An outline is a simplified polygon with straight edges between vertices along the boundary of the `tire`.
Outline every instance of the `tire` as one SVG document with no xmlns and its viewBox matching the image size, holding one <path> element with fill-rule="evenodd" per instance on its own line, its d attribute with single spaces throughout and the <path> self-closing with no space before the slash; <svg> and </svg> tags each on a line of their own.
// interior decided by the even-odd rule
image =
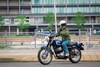
<svg viewBox="0 0 100 67">
<path fill-rule="evenodd" d="M 81 55 L 82 57 L 81 53 L 80 48 L 79 50 L 76 46 L 74 49 L 75 50 L 77 50 L 79 54 L 79 58 L 76 60 L 73 59 L 73 56 L 76 56 L 71 54 L 69 56 L 69 60 L 73 63 L 78 63 L 81 59 Z"/>
<path fill-rule="evenodd" d="M 50 64 L 52 60 L 52 54 L 49 52 L 51 51 L 49 51 L 46 49 L 40 49 L 38 53 L 38 59 L 41 64 L 46 65 Z M 50 54 L 50 58 L 49 61 L 45 62 L 43 60 L 43 54 L 41 57 L 41 52 L 43 51 L 47 51 L 48 53 L 49 54 Z"/>
</svg>

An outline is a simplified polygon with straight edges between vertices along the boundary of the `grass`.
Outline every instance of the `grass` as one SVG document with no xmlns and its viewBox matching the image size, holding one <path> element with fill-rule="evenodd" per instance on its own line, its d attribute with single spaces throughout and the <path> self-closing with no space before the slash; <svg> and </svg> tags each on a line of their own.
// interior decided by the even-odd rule
<svg viewBox="0 0 100 67">
<path fill-rule="evenodd" d="M 0 42 L 0 48 L 2 49 L 6 47 L 4 44 L 6 43 Z"/>
<path fill-rule="evenodd" d="M 9 62 L 18 61 L 12 58 L 0 58 L 0 62 Z"/>
<path fill-rule="evenodd" d="M 32 36 L 29 34 L 17 34 L 19 35 L 15 35 L 18 36 Z"/>
</svg>

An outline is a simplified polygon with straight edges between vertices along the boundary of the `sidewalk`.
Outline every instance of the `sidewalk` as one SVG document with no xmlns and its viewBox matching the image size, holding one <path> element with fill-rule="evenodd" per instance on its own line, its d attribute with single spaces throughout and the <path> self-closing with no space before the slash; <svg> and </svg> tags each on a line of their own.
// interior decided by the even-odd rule
<svg viewBox="0 0 100 67">
<path fill-rule="evenodd" d="M 39 49 L 0 49 L 0 62 L 9 61 L 38 61 L 37 56 Z M 82 56 L 81 61 L 100 61 L 100 50 L 96 50 L 90 49 L 91 50 L 86 50 L 82 51 Z M 67 61 L 65 60 L 60 60 L 53 58 L 53 61 Z"/>
</svg>

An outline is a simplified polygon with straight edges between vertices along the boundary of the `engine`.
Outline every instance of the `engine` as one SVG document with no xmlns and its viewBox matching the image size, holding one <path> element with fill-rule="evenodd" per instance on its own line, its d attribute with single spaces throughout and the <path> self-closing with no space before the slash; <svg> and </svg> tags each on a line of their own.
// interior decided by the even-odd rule
<svg viewBox="0 0 100 67">
<path fill-rule="evenodd" d="M 58 40 L 54 40 L 53 43 L 54 50 L 56 55 L 59 57 L 64 56 L 64 52 L 63 48 L 61 44 L 61 41 Z"/>
</svg>

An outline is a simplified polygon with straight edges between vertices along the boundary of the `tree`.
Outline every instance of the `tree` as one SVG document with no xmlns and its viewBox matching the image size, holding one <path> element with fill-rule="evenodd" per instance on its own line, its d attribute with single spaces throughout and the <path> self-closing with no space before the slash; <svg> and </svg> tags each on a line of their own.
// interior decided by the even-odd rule
<svg viewBox="0 0 100 67">
<path fill-rule="evenodd" d="M 100 18 L 99 19 L 98 17 L 97 22 L 100 23 Z"/>
<path fill-rule="evenodd" d="M 82 29 L 83 29 L 85 22 L 86 24 L 86 19 L 85 18 L 82 14 L 81 12 L 77 12 L 76 15 L 72 18 L 73 22 L 77 25 L 76 26 L 79 30 L 79 43 L 80 41 L 80 34 Z"/>
<path fill-rule="evenodd" d="M 30 25 L 26 22 L 26 16 L 19 15 L 15 18 L 19 20 L 19 24 L 18 25 L 19 29 L 24 31 L 24 30 L 28 29 Z"/>
<path fill-rule="evenodd" d="M 50 13 L 47 13 L 44 19 L 45 22 L 49 24 L 48 29 L 50 32 L 53 28 L 54 22 L 54 13 L 52 12 L 48 12 Z"/>
<path fill-rule="evenodd" d="M 0 28 L 4 25 L 4 21 L 3 23 L 4 17 L 0 16 Z"/>
</svg>

